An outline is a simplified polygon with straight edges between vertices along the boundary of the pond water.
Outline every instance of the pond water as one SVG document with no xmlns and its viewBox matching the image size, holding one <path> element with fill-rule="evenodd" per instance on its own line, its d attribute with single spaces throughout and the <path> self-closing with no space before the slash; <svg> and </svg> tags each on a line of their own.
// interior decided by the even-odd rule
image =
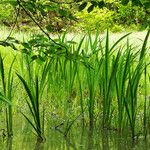
<svg viewBox="0 0 150 150">
<path fill-rule="evenodd" d="M 143 140 L 143 138 L 139 139 L 138 141 L 132 142 L 131 138 L 123 136 L 124 137 L 120 137 L 116 132 L 112 131 L 101 131 L 100 129 L 96 129 L 92 132 L 90 131 L 89 133 L 88 129 L 72 128 L 71 133 L 70 131 L 66 138 L 65 136 L 64 138 L 63 134 L 56 130 L 52 129 L 49 128 L 49 130 L 46 135 L 46 141 L 44 142 L 38 142 L 35 135 L 31 131 L 29 126 L 27 126 L 21 131 L 22 132 L 18 131 L 15 132 L 13 137 L 9 139 L 7 139 L 1 135 L 0 138 L 0 149 L 3 150 L 146 150 L 150 149 L 150 143 L 147 141 Z"/>
</svg>

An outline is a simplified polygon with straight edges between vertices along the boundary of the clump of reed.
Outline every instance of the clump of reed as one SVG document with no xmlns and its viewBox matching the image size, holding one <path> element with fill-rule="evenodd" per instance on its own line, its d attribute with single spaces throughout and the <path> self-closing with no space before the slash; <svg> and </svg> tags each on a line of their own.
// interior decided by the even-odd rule
<svg viewBox="0 0 150 150">
<path fill-rule="evenodd" d="M 103 129 L 110 130 L 114 130 L 121 135 L 125 132 L 134 140 L 141 134 L 146 138 L 149 133 L 148 124 L 149 126 L 149 103 L 147 99 L 148 95 L 149 74 L 148 70 L 149 66 L 148 50 L 147 45 L 150 30 L 149 29 L 141 47 L 136 47 L 136 45 L 130 44 L 130 41 L 128 37 L 130 33 L 123 36 L 114 43 L 110 45 L 109 33 L 107 30 L 105 40 L 101 39 L 98 32 L 94 36 L 89 33 L 82 37 L 80 41 L 67 40 L 66 33 L 54 40 L 57 44 L 51 43 L 48 39 L 41 35 L 34 36 L 27 42 L 22 42 L 22 54 L 18 56 L 21 61 L 14 59 L 9 69 L 8 80 L 8 85 L 6 90 L 3 60 L 0 56 L 1 64 L 1 77 L 2 93 L 0 90 L 0 99 L 6 102 L 13 103 L 12 100 L 11 92 L 15 93 L 13 86 L 13 82 L 19 82 L 24 88 L 24 95 L 27 95 L 24 103 L 28 105 L 29 114 L 27 115 L 25 110 L 22 114 L 33 128 L 39 138 L 43 140 L 45 138 L 44 131 L 45 120 L 51 120 L 53 126 L 55 123 L 55 129 L 59 129 L 66 137 L 73 125 L 77 126 L 78 122 L 82 123 L 83 127 L 89 126 L 92 131 L 94 127 L 99 126 Z M 15 60 L 21 68 L 16 71 L 18 78 L 13 79 L 12 70 L 16 68 L 13 65 Z M 8 104 L 9 116 L 11 116 L 11 105 Z M 7 119 L 10 125 L 12 121 L 8 116 Z M 139 116 L 144 116 L 139 120 Z M 46 115 L 50 113 L 52 115 Z"/>
</svg>

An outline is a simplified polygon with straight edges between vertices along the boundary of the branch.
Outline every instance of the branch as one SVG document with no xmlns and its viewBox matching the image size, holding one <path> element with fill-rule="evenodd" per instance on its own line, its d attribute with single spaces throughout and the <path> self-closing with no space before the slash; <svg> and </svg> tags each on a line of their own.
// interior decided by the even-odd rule
<svg viewBox="0 0 150 150">
<path fill-rule="evenodd" d="M 49 35 L 40 25 L 34 18 L 30 13 L 30 12 L 27 11 L 25 7 L 21 4 L 21 0 L 17 0 L 18 4 L 24 11 L 31 19 L 38 27 L 48 38 L 49 40 L 53 42 L 53 43 L 66 49 L 67 51 L 67 48 L 65 46 L 54 41 Z"/>
<path fill-rule="evenodd" d="M 11 35 L 16 25 L 18 18 L 20 10 L 20 7 L 19 7 L 17 12 L 14 25 L 13 25 L 11 30 L 9 34 L 5 40 L 4 39 L 5 43 Z"/>
</svg>

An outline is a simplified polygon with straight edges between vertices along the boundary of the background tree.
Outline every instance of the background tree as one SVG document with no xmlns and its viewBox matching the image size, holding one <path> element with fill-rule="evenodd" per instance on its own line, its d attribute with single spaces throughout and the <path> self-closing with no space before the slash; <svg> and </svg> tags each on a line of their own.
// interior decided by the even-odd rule
<svg viewBox="0 0 150 150">
<path fill-rule="evenodd" d="M 66 1 L 58 0 L 2 0 L 0 3 L 1 10 L 0 15 L 0 23 L 9 26 L 16 24 L 18 28 L 25 29 L 30 29 L 30 26 L 35 26 L 35 22 L 33 22 L 33 18 L 40 26 L 45 27 L 48 32 L 54 32 L 58 31 L 59 32 L 69 27 L 71 29 L 76 29 L 76 24 L 79 29 L 86 28 L 86 23 L 83 22 L 85 18 L 88 14 L 93 12 L 93 10 L 98 9 L 103 10 L 98 15 L 102 16 L 107 11 L 113 12 L 110 18 L 111 18 L 108 22 L 108 17 L 107 15 L 103 18 L 107 18 L 106 20 L 100 20 L 102 26 L 111 27 L 109 24 L 115 24 L 115 27 L 124 25 L 129 26 L 133 24 L 137 25 L 138 24 L 142 25 L 145 29 L 149 24 L 150 16 L 150 1 L 146 0 L 89 0 L 64 0 Z M 94 13 L 91 18 L 89 18 L 91 22 L 95 23 L 93 19 Z M 88 12 L 85 16 L 84 12 Z M 102 27 L 102 30 L 106 29 Z"/>
</svg>

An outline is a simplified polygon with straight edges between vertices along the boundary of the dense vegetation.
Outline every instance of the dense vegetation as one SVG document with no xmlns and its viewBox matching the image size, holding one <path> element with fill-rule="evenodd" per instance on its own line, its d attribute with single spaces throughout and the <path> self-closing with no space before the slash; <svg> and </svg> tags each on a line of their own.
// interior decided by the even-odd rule
<svg viewBox="0 0 150 150">
<path fill-rule="evenodd" d="M 112 131 L 117 133 L 121 136 L 130 137 L 133 142 L 141 138 L 146 139 L 150 133 L 150 118 L 149 85 L 150 81 L 149 66 L 150 62 L 149 55 L 149 36 L 150 32 L 149 25 L 149 1 L 132 0 L 114 1 L 87 1 L 79 0 L 63 2 L 61 1 L 49 1 L 43 0 L 39 1 L 33 0 L 27 1 L 13 0 L 2 1 L 0 16 L 1 24 L 12 27 L 10 32 L 6 38 L 0 41 L 0 101 L 0 111 L 4 124 L 1 126 L 6 132 L 3 136 L 12 137 L 14 133 L 14 128 L 15 120 L 18 114 L 22 114 L 22 116 L 32 128 L 37 137 L 38 141 L 45 141 L 46 137 L 45 131 L 50 129 L 59 131 L 66 137 L 68 136 L 73 127 L 78 128 L 88 128 L 91 134 L 96 127 L 96 129 Z M 135 29 L 146 28 L 147 32 L 142 40 L 142 44 L 137 45 L 136 43 L 131 41 L 128 37 L 131 33 L 126 34 L 119 38 L 114 42 L 110 39 L 109 30 L 116 31 L 123 31 L 126 27 Z M 25 28 L 29 27 L 28 31 L 31 32 L 31 36 L 27 38 L 11 37 L 13 31 L 20 30 L 25 23 Z M 67 37 L 67 32 L 58 33 L 69 27 L 69 31 L 80 31 L 85 32 L 83 36 L 78 36 L 76 41 L 74 37 Z M 100 33 L 106 31 L 106 38 L 101 38 Z M 58 34 L 53 38 L 50 35 L 51 31 Z M 34 27 L 36 32 L 33 32 Z"/>
<path fill-rule="evenodd" d="M 0 6 L 1 11 L 0 14 L 0 23 L 10 27 L 15 24 L 18 29 L 26 30 L 30 29 L 30 26 L 35 26 L 28 14 L 24 12 L 24 8 L 31 15 L 36 19 L 40 26 L 45 27 L 49 32 L 53 32 L 66 30 L 71 31 L 81 31 L 90 30 L 95 31 L 98 27 L 101 32 L 108 28 L 112 30 L 113 32 L 124 31 L 124 29 L 128 29 L 141 30 L 145 29 L 149 23 L 150 20 L 149 15 L 149 6 L 150 6 L 149 2 L 143 1 L 143 3 L 138 3 L 138 1 L 129 1 L 123 0 L 122 2 L 117 0 L 98 1 L 94 0 L 88 2 L 83 0 L 75 1 L 63 1 L 65 2 L 57 1 L 51 1 L 45 0 L 37 1 L 35 0 L 19 1 L 23 8 L 19 6 L 16 0 L 11 1 L 7 0 L 2 0 Z"/>
<path fill-rule="evenodd" d="M 80 41 L 68 40 L 65 38 L 65 34 L 57 39 L 58 43 L 55 45 L 42 35 L 36 35 L 30 40 L 23 42 L 15 41 L 19 44 L 15 48 L 19 46 L 19 51 L 24 52 L 20 54 L 18 52 L 13 56 L 6 56 L 4 51 L 0 57 L 0 72 L 1 78 L 0 99 L 7 104 L 5 106 L 1 104 L 2 114 L 6 113 L 6 126 L 8 137 L 13 134 L 13 112 L 18 108 L 22 114 L 33 128 L 40 139 L 44 138 L 44 132 L 47 120 L 51 120 L 51 126 L 63 133 L 66 137 L 72 126 L 76 127 L 80 124 L 93 130 L 94 127 L 98 126 L 104 129 L 116 131 L 121 135 L 126 134 L 134 140 L 143 135 L 146 138 L 149 133 L 149 98 L 149 60 L 146 45 L 149 34 L 148 32 L 142 46 L 136 47 L 128 41 L 122 45 L 120 43 L 128 34 L 123 36 L 110 46 L 109 33 L 106 34 L 105 41 L 101 41 L 98 31 L 95 37 L 89 34 L 87 36 L 83 36 Z M 11 38 L 10 40 L 15 40 Z"/>
</svg>

